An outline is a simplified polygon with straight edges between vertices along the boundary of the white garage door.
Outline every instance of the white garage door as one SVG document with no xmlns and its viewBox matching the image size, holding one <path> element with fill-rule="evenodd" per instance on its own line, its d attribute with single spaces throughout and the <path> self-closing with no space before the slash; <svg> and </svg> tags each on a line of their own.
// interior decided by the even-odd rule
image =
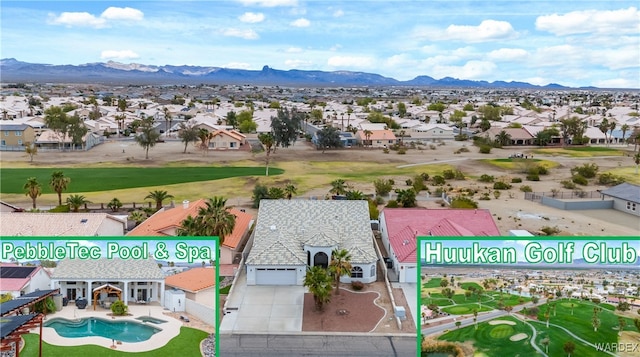
<svg viewBox="0 0 640 357">
<path fill-rule="evenodd" d="M 256 285 L 296 285 L 296 268 L 256 268 Z"/>
<path fill-rule="evenodd" d="M 405 282 L 410 283 L 416 283 L 417 281 L 417 267 L 406 267 L 405 276 Z"/>
</svg>

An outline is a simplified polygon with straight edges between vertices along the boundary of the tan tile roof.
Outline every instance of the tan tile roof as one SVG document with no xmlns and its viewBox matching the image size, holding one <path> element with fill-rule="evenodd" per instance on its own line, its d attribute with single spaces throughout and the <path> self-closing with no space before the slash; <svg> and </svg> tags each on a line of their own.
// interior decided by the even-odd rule
<svg viewBox="0 0 640 357">
<path fill-rule="evenodd" d="M 391 130 L 371 130 L 371 134 L 369 138 L 369 140 L 375 141 L 376 140 L 396 140 L 396 136 L 394 134 Z M 366 136 L 365 136 L 363 131 L 359 131 L 358 134 L 363 140 L 366 140 Z"/>
<path fill-rule="evenodd" d="M 215 268 L 201 268 L 199 267 L 190 269 L 184 272 L 169 276 L 165 280 L 165 285 L 177 288 L 191 292 L 196 292 L 208 288 L 216 286 L 216 273 Z"/>
<path fill-rule="evenodd" d="M 0 235 L 5 236 L 92 236 L 97 235 L 101 226 L 105 220 L 111 220 L 116 221 L 122 224 L 124 234 L 124 222 L 106 213 L 35 213 L 21 212 L 17 213 L 3 212 L 0 216 Z"/>
<path fill-rule="evenodd" d="M 115 280 L 120 279 L 141 279 L 160 280 L 164 279 L 164 275 L 154 258 L 142 259 L 113 259 L 101 258 L 96 260 L 89 259 L 85 260 L 79 259 L 65 259 L 60 262 L 53 273 L 52 279 L 93 279 L 105 281 L 111 279 Z"/>
</svg>

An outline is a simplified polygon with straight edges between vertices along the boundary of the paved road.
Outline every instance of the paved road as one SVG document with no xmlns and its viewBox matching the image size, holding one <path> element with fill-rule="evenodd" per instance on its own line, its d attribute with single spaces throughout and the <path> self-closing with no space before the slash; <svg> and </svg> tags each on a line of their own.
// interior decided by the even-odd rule
<svg viewBox="0 0 640 357">
<path fill-rule="evenodd" d="M 221 334 L 219 340 L 221 357 L 243 357 L 250 356 L 273 357 L 296 357 L 300 356 L 313 357 L 337 356 L 372 357 L 415 357 L 417 353 L 417 339 L 415 335 L 407 334 L 393 336 L 374 334 L 364 334 L 350 335 L 331 333 L 321 335 L 304 333 L 296 334 Z"/>
</svg>

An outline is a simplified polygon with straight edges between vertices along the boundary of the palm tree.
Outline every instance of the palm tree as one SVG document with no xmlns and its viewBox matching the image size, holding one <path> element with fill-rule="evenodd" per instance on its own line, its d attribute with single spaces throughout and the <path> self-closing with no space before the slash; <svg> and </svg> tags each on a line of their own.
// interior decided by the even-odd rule
<svg viewBox="0 0 640 357">
<path fill-rule="evenodd" d="M 568 341 L 563 345 L 563 349 L 568 355 L 568 357 L 572 356 L 571 355 L 574 351 L 576 346 L 575 345 L 572 341 Z"/>
<path fill-rule="evenodd" d="M 626 133 L 630 128 L 631 127 L 627 124 L 623 124 L 620 129 L 621 129 L 622 133 L 622 140 L 624 144 L 626 142 L 625 137 L 626 137 Z M 628 146 L 628 143 L 627 144 Z"/>
<path fill-rule="evenodd" d="M 165 136 L 167 136 L 169 135 L 169 131 L 171 127 L 172 120 L 172 116 L 169 109 L 167 107 L 163 107 L 163 112 L 165 120 Z"/>
<path fill-rule="evenodd" d="M 73 212 L 79 212 L 79 208 L 84 205 L 91 202 L 87 200 L 85 196 L 77 194 L 74 194 L 67 197 L 66 202 L 69 205 Z"/>
<path fill-rule="evenodd" d="M 213 133 L 211 133 L 206 129 L 201 127 L 198 131 L 197 136 L 200 141 L 200 145 L 201 151 L 202 149 L 204 153 L 208 152 L 210 140 L 213 138 Z"/>
<path fill-rule="evenodd" d="M 226 199 L 219 197 L 208 198 L 205 207 L 200 208 L 196 217 L 189 216 L 181 222 L 181 226 L 178 228 L 177 235 L 182 236 L 216 236 L 220 238 L 219 243 L 222 244 L 225 237 L 231 234 L 235 226 L 236 216 L 229 211 L 229 207 L 226 207 Z"/>
<path fill-rule="evenodd" d="M 345 249 L 335 249 L 332 253 L 332 259 L 330 263 L 330 270 L 334 276 L 336 281 L 336 295 L 339 295 L 339 289 L 340 277 L 345 275 L 349 275 L 352 269 L 351 262 L 350 264 L 351 257 L 350 253 Z"/>
<path fill-rule="evenodd" d="M 607 145 L 612 139 L 612 136 L 613 132 L 615 129 L 617 125 L 617 123 L 613 120 L 612 120 L 609 125 L 609 141 L 607 141 Z"/>
<path fill-rule="evenodd" d="M 330 183 L 332 187 L 328 193 L 332 193 L 336 195 L 343 195 L 346 193 L 348 186 L 343 179 L 336 179 Z"/>
<path fill-rule="evenodd" d="M 284 190 L 286 197 L 286 198 L 290 200 L 297 192 L 297 188 L 292 184 L 287 184 L 287 185 Z"/>
<path fill-rule="evenodd" d="M 42 192 L 42 188 L 41 186 L 35 177 L 29 177 L 23 187 L 25 191 L 25 195 L 29 196 L 32 199 L 33 209 L 36 209 L 36 198 L 40 196 Z"/>
<path fill-rule="evenodd" d="M 363 135 L 365 136 L 365 146 L 364 144 L 365 148 L 367 145 L 371 146 L 372 144 L 370 139 L 373 132 L 367 129 L 363 131 Z"/>
<path fill-rule="evenodd" d="M 58 206 L 62 205 L 62 192 L 66 190 L 71 180 L 69 177 L 65 177 L 62 171 L 54 171 L 51 176 L 49 184 L 52 189 L 57 193 L 58 197 Z"/>
<path fill-rule="evenodd" d="M 511 140 L 511 136 L 512 135 L 508 134 L 504 129 L 497 134 L 495 138 L 502 146 L 506 146 L 510 144 Z"/>
<path fill-rule="evenodd" d="M 258 135 L 258 138 L 263 145 L 264 145 L 266 154 L 266 176 L 268 176 L 269 167 L 270 159 L 270 155 L 273 150 L 275 142 L 275 138 L 272 133 L 268 132 L 270 133 L 262 133 Z"/>
<path fill-rule="evenodd" d="M 155 190 L 150 192 L 149 193 L 145 198 L 145 199 L 149 199 L 153 200 L 156 204 L 156 210 L 158 210 L 162 208 L 163 202 L 164 200 L 174 198 L 174 196 L 167 193 L 169 192 L 162 190 Z"/>
<path fill-rule="evenodd" d="M 633 156 L 634 162 L 636 164 L 636 168 L 635 172 L 637 176 L 638 173 L 638 167 L 640 164 L 640 153 L 637 153 Z"/>
<path fill-rule="evenodd" d="M 546 353 L 548 354 L 548 349 L 550 342 L 550 341 L 549 337 L 546 337 L 541 340 L 540 339 L 540 343 L 544 346 L 545 346 Z"/>
<path fill-rule="evenodd" d="M 129 216 L 129 219 L 135 222 L 137 226 L 144 221 L 148 217 L 146 213 L 147 212 L 145 212 L 141 210 L 138 210 L 131 212 Z"/>
<path fill-rule="evenodd" d="M 351 191 L 347 191 L 345 194 L 347 200 L 366 200 L 366 196 L 365 195 L 362 191 L 356 190 L 349 190 Z"/>
<path fill-rule="evenodd" d="M 307 272 L 303 282 L 303 286 L 307 287 L 314 297 L 315 306 L 317 311 L 322 311 L 324 304 L 330 302 L 331 297 L 330 293 L 332 288 L 332 279 L 324 268 L 320 266 L 313 266 L 307 270 Z"/>
<path fill-rule="evenodd" d="M 605 135 L 605 140 L 608 147 L 607 132 L 609 129 L 609 123 L 607 119 L 605 117 L 598 126 L 599 130 Z"/>
<path fill-rule="evenodd" d="M 108 203 L 107 207 L 111 209 L 114 212 L 118 212 L 118 211 L 123 205 L 119 199 L 118 198 L 114 198 Z"/>
</svg>

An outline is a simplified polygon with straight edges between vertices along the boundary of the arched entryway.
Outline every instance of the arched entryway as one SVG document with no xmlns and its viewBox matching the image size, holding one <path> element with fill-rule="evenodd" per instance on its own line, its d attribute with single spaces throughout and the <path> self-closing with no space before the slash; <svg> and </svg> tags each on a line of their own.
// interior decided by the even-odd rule
<svg viewBox="0 0 640 357">
<path fill-rule="evenodd" d="M 328 266 L 329 260 L 327 254 L 323 252 L 319 252 L 314 255 L 313 264 L 313 266 L 321 266 L 326 269 Z"/>
</svg>

